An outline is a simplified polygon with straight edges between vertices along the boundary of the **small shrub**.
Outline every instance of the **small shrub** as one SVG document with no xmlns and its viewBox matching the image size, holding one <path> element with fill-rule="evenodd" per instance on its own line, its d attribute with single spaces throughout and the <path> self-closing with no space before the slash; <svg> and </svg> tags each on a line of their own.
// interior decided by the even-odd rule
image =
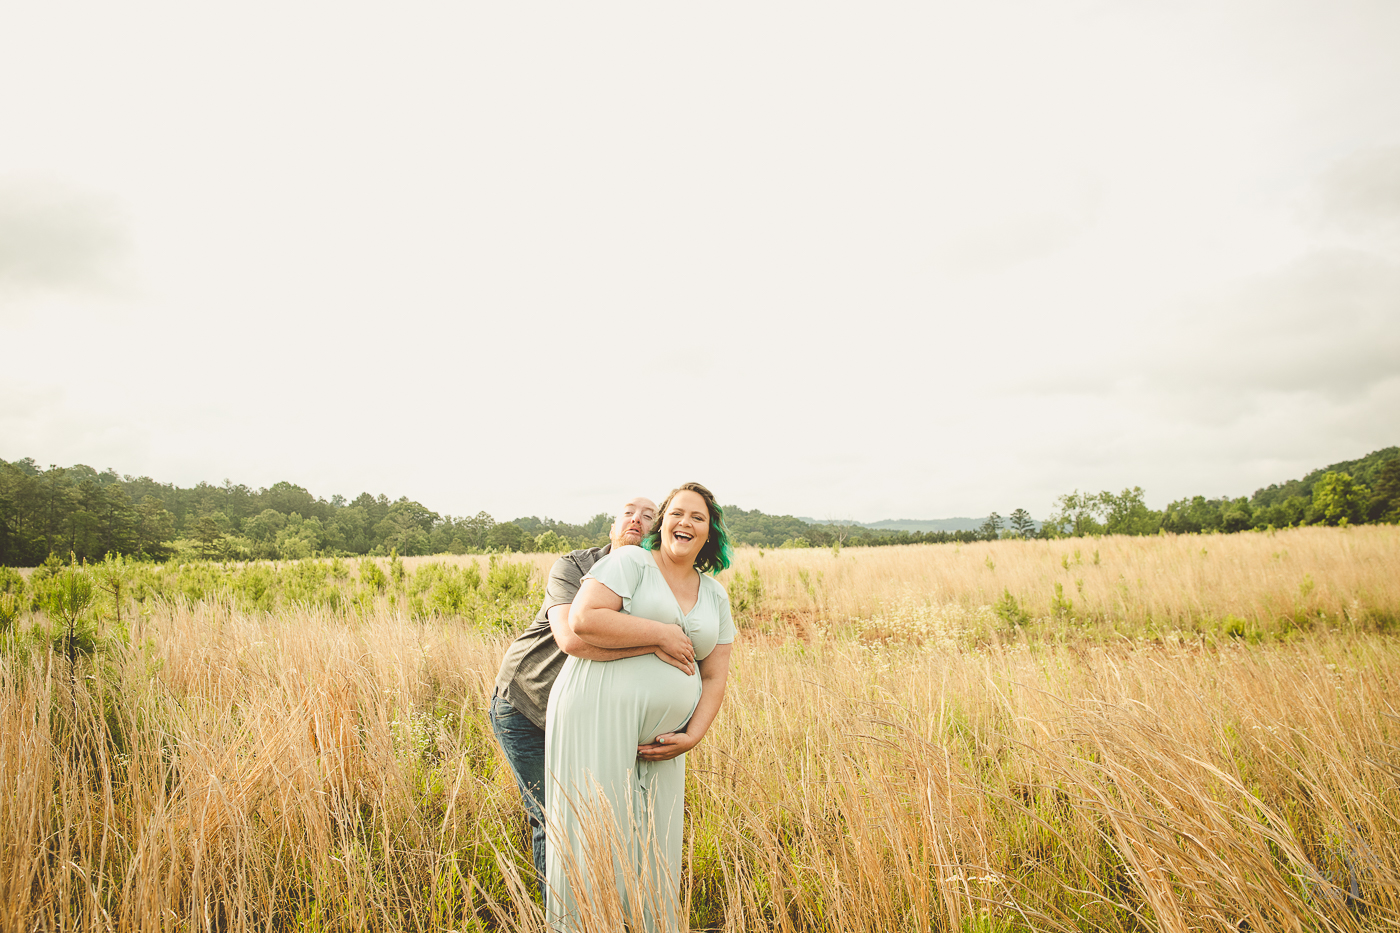
<svg viewBox="0 0 1400 933">
<path fill-rule="evenodd" d="M 751 565 L 749 577 L 747 583 L 747 591 L 750 603 L 756 609 L 762 601 L 764 597 L 764 585 L 759 573 L 756 565 Z"/>
<path fill-rule="evenodd" d="M 18 599 L 22 599 L 26 589 L 26 584 L 23 575 L 10 567 L 0 566 L 0 593 L 14 594 Z"/>
<path fill-rule="evenodd" d="M 384 572 L 374 560 L 369 558 L 363 558 L 359 563 L 359 579 L 361 584 L 372 591 L 381 592 L 387 588 L 388 580 Z"/>
<path fill-rule="evenodd" d="M 508 600 L 522 600 L 527 599 L 530 589 L 531 568 L 529 564 L 501 561 L 497 555 L 490 555 L 486 584 L 489 597 L 498 602 Z"/>
<path fill-rule="evenodd" d="M 0 596 L 0 634 L 8 634 L 12 629 L 15 621 L 19 614 L 21 605 L 15 594 L 11 592 L 2 592 Z"/>
<path fill-rule="evenodd" d="M 1003 594 L 992 607 L 995 615 L 1009 626 L 1017 626 L 1026 624 L 1029 620 L 1029 616 L 1016 598 L 1009 592 L 1009 588 L 1004 588 Z"/>
</svg>

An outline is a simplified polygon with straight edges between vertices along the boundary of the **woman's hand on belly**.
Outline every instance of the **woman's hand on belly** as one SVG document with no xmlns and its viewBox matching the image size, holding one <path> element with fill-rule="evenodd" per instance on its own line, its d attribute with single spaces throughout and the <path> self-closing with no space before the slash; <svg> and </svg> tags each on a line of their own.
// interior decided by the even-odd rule
<svg viewBox="0 0 1400 933">
<path fill-rule="evenodd" d="M 680 625 L 664 624 L 661 628 L 655 653 L 657 657 L 688 675 L 694 672 L 695 649 L 690 637 Z"/>
<path fill-rule="evenodd" d="M 665 647 L 657 647 L 653 653 L 658 659 L 676 668 L 688 676 L 694 673 L 694 661 L 683 656 L 671 654 Z M 693 659 L 693 645 L 690 652 Z M 691 644 L 687 638 L 687 645 Z"/>
<path fill-rule="evenodd" d="M 682 732 L 673 732 L 657 736 L 653 743 L 638 746 L 638 758 L 647 761 L 663 761 L 675 758 L 689 750 L 699 743 L 699 739 Z"/>
</svg>

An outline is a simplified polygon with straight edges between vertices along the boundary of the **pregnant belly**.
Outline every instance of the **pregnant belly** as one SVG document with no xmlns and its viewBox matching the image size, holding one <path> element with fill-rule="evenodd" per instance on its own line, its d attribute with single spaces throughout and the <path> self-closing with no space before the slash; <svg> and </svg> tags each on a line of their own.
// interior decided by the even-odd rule
<svg viewBox="0 0 1400 933">
<path fill-rule="evenodd" d="M 699 699 L 701 687 L 698 673 L 688 675 L 650 654 L 606 663 L 616 666 L 613 688 L 629 719 L 637 725 L 637 744 L 648 744 L 661 734 L 677 731 L 689 720 Z"/>
</svg>

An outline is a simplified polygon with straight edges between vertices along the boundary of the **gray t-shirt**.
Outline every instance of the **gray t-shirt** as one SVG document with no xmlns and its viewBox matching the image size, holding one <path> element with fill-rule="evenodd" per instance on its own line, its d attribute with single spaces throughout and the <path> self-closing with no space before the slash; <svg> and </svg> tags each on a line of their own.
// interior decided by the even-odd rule
<svg viewBox="0 0 1400 933">
<path fill-rule="evenodd" d="M 553 637 L 547 614 L 551 607 L 572 603 L 580 588 L 582 580 L 597 561 L 612 550 L 610 546 L 577 550 L 558 558 L 551 569 L 542 606 L 535 620 L 507 647 L 495 684 L 494 692 L 544 730 L 549 693 L 567 657 Z"/>
</svg>

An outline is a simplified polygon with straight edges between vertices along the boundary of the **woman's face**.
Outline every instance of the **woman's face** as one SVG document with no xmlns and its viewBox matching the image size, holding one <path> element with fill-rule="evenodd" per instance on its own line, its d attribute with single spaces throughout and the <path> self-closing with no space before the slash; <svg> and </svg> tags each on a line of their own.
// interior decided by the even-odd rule
<svg viewBox="0 0 1400 933">
<path fill-rule="evenodd" d="M 708 539 L 710 516 L 703 497 L 692 490 L 682 490 L 671 499 L 662 518 L 661 529 L 661 544 L 673 559 L 686 564 L 693 564 L 698 557 L 701 549 Z"/>
</svg>

